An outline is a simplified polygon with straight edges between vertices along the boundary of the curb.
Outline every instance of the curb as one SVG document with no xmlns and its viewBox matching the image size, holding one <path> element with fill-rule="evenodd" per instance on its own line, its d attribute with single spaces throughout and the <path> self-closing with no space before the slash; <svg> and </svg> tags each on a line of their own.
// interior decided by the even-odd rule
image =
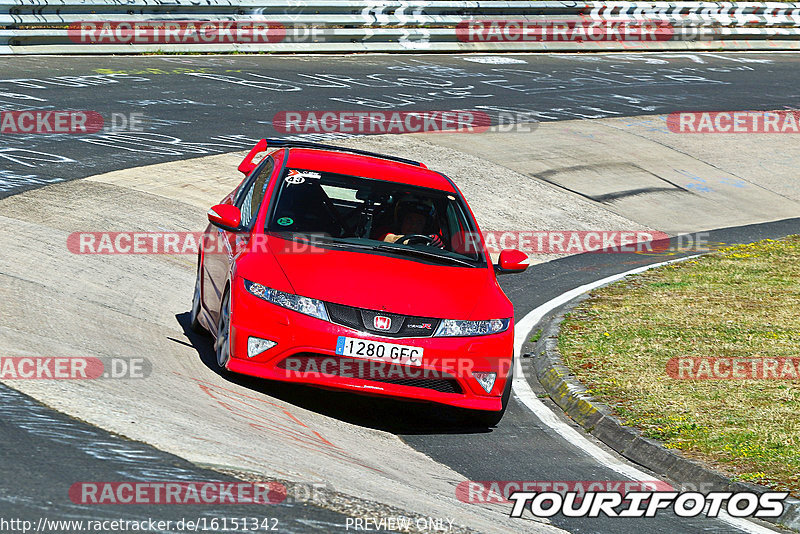
<svg viewBox="0 0 800 534">
<path fill-rule="evenodd" d="M 528 343 L 522 350 L 532 354 L 531 362 L 540 383 L 552 400 L 572 419 L 589 433 L 626 458 L 680 485 L 682 490 L 707 492 L 712 491 L 748 491 L 760 494 L 770 490 L 765 487 L 733 480 L 726 476 L 710 469 L 698 461 L 687 458 L 675 450 L 665 448 L 658 441 L 644 437 L 639 430 L 625 426 L 613 414 L 609 407 L 595 400 L 564 364 L 558 348 L 558 336 L 564 316 L 589 296 L 585 294 L 568 303 L 544 318 L 536 327 L 541 329 L 542 334 L 534 344 Z M 800 531 L 800 500 L 790 497 L 784 501 L 784 512 L 779 518 L 760 518 L 772 523 Z"/>
</svg>

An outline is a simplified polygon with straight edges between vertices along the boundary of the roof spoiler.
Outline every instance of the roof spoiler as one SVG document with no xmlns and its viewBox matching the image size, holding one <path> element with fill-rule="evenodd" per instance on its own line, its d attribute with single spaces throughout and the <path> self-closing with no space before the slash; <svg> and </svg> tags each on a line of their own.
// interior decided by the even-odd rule
<svg viewBox="0 0 800 534">
<path fill-rule="evenodd" d="M 255 169 L 258 163 L 253 160 L 260 154 L 266 151 L 268 146 L 268 142 L 267 139 L 261 139 L 250 151 L 239 165 L 238 170 L 247 176 Z"/>
<path fill-rule="evenodd" d="M 344 152 L 379 158 L 420 167 L 427 168 L 424 164 L 413 160 L 356 149 L 304 141 L 296 141 L 280 139 L 261 139 L 251 150 L 238 167 L 238 170 L 247 176 L 255 169 L 258 163 L 253 160 L 268 148 L 302 148 L 317 149 Z"/>
</svg>

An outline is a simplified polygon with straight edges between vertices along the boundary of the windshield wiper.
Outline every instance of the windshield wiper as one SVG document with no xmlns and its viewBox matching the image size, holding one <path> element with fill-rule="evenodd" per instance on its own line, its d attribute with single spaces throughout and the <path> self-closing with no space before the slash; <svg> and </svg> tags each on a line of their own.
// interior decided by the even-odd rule
<svg viewBox="0 0 800 534">
<path fill-rule="evenodd" d="M 474 267 L 474 264 L 464 260 L 421 250 L 405 247 L 386 245 L 369 245 L 361 243 L 353 243 L 337 238 L 326 236 L 315 236 L 311 238 L 304 236 L 293 236 L 294 240 L 313 245 L 326 247 L 326 246 L 345 249 L 373 250 L 380 251 L 389 252 L 401 255 L 415 256 L 442 262 Z"/>
<path fill-rule="evenodd" d="M 463 265 L 470 267 L 476 266 L 468 261 L 426 251 L 411 248 L 385 245 L 378 245 L 372 248 L 376 250 L 385 251 L 394 253 L 415 256 Z"/>
<path fill-rule="evenodd" d="M 355 243 L 351 243 L 346 241 L 342 241 L 336 238 L 328 237 L 322 237 L 316 236 L 312 239 L 302 236 L 298 236 L 293 239 L 312 245 L 329 246 L 340 248 L 352 248 L 368 250 L 372 250 L 374 248 L 370 245 Z"/>
</svg>

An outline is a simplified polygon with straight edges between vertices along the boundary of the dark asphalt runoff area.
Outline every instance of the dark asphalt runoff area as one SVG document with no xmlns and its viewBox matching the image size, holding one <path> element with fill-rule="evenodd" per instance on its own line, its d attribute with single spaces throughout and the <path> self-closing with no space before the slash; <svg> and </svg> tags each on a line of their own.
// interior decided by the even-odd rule
<svg viewBox="0 0 800 534">
<path fill-rule="evenodd" d="M 424 111 L 473 110 L 485 113 L 497 121 L 501 114 L 519 114 L 538 121 L 582 119 L 692 111 L 775 109 L 800 106 L 800 54 L 684 54 L 640 54 L 504 55 L 488 56 L 493 63 L 477 63 L 481 56 L 467 55 L 242 56 L 5 57 L 0 66 L 0 111 L 94 111 L 103 117 L 103 130 L 90 135 L 0 133 L 0 197 L 29 187 L 142 165 L 251 148 L 258 138 L 287 135 L 273 128 L 274 115 L 287 111 Z"/>
<path fill-rule="evenodd" d="M 0 197 L 61 181 L 137 166 L 247 149 L 261 137 L 278 136 L 271 119 L 280 111 L 327 110 L 368 111 L 481 110 L 496 118 L 499 113 L 523 113 L 541 121 L 628 116 L 690 110 L 746 110 L 796 108 L 800 102 L 800 54 L 683 54 L 547 55 L 495 55 L 489 64 L 464 55 L 55 57 L 5 57 L 0 68 L 0 111 L 41 110 L 91 110 L 102 114 L 107 130 L 87 136 L 0 133 Z M 1 385 L 4 414 L 0 421 L 0 454 L 3 476 L 0 485 L 0 517 L 111 518 L 176 517 L 168 507 L 89 508 L 72 503 L 64 493 L 75 480 L 152 479 L 160 471 L 174 477 L 178 471 L 193 480 L 219 475 L 147 446 L 130 442 L 65 417 Z M 517 480 L 560 481 L 619 480 L 621 476 L 594 462 L 532 416 L 525 407 L 513 399 L 504 420 L 492 431 L 466 428 L 456 415 L 438 407 L 412 419 L 385 417 L 385 409 L 355 407 L 338 393 L 305 391 L 301 395 L 288 388 L 269 389 L 291 401 L 347 421 L 394 432 L 412 446 L 473 480 Z M 687 251 L 673 255 L 585 254 L 532 266 L 525 274 L 503 278 L 501 284 L 514 303 L 518 320 L 533 308 L 573 288 L 619 272 L 695 252 Z M 717 520 L 682 520 L 665 514 L 655 519 L 553 519 L 553 523 L 572 532 L 731 532 L 731 527 Z M 343 516 L 319 508 L 286 504 L 263 512 L 298 532 L 343 525 Z M 800 219 L 714 231 L 707 236 L 710 243 L 736 243 L 800 232 Z M 55 430 L 43 434 L 37 420 L 56 421 Z M 117 457 L 107 452 L 128 447 L 139 451 Z M 205 507 L 197 516 L 220 514 Z M 528 378 L 535 392 L 542 391 L 533 378 Z M 183 506 L 180 515 L 192 515 Z"/>
<path fill-rule="evenodd" d="M 0 401 L 3 415 L 0 419 L 0 463 L 2 474 L 0 485 L 0 532 L 7 534 L 27 532 L 59 533 L 66 532 L 116 532 L 131 531 L 163 533 L 198 531 L 221 532 L 224 524 L 230 532 L 240 531 L 244 520 L 252 532 L 345 532 L 347 516 L 304 502 L 314 489 L 274 488 L 278 495 L 270 493 L 271 504 L 150 504 L 94 504 L 88 496 L 84 499 L 81 488 L 72 489 L 74 484 L 125 481 L 131 483 L 236 483 L 237 479 L 209 469 L 203 469 L 187 461 L 144 444 L 124 439 L 55 411 L 0 383 Z M 105 502 L 129 495 L 121 492 L 113 496 L 106 495 Z M 93 528 L 90 523 L 99 521 L 104 528 Z M 131 521 L 143 526 L 133 528 Z M 91 494 L 103 498 L 101 492 Z"/>
</svg>

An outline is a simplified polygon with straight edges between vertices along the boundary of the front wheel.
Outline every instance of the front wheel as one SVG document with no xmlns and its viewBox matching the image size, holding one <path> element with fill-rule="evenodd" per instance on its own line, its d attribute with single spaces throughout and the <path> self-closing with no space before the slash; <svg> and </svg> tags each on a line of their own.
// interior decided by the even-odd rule
<svg viewBox="0 0 800 534">
<path fill-rule="evenodd" d="M 227 365 L 230 359 L 230 294 L 226 291 L 223 297 L 220 312 L 215 347 L 217 364 L 221 370 L 227 370 Z"/>
<path fill-rule="evenodd" d="M 501 398 L 502 409 L 498 411 L 478 411 L 473 419 L 482 426 L 491 427 L 496 426 L 502 419 L 509 403 L 512 388 L 513 376 L 513 358 L 512 363 Z"/>
</svg>

